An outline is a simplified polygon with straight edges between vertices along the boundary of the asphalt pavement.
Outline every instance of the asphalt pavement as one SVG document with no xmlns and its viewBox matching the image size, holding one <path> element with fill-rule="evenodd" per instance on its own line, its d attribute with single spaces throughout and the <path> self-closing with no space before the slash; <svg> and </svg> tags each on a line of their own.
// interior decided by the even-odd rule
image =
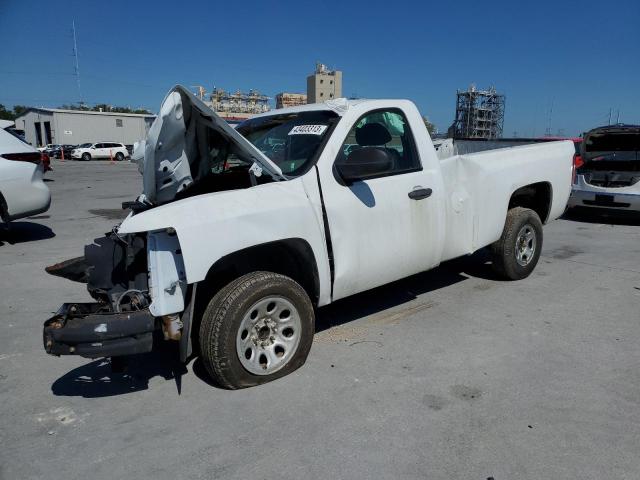
<svg viewBox="0 0 640 480">
<path fill-rule="evenodd" d="M 132 360 L 127 373 L 112 373 L 108 361 L 46 355 L 42 346 L 41 324 L 65 301 L 90 301 L 84 285 L 45 274 L 43 267 L 82 254 L 84 245 L 106 232 L 124 216 L 119 204 L 138 195 L 142 179 L 131 163 L 53 161 L 54 171 L 46 175 L 54 199 L 49 212 L 16 222 L 0 238 L 0 478 L 5 479 L 320 479 L 457 479 L 474 480 L 639 479 L 640 464 L 640 221 L 599 218 L 561 219 L 546 226 L 542 258 L 532 276 L 520 282 L 496 281 L 482 253 L 447 263 L 436 269 L 354 297 L 320 310 L 316 336 L 307 364 L 290 376 L 259 387 L 229 392 L 211 386 L 198 360 L 184 367 L 175 361 L 170 345 Z"/>
</svg>

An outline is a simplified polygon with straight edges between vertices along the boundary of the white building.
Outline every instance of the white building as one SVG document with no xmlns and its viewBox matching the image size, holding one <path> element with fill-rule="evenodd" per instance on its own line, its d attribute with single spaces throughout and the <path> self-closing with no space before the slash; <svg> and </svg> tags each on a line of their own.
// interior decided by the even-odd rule
<svg viewBox="0 0 640 480">
<path fill-rule="evenodd" d="M 16 129 L 23 130 L 27 142 L 36 147 L 48 144 L 74 144 L 91 143 L 105 141 L 119 142 L 128 145 L 144 139 L 156 115 L 55 109 L 51 108 L 30 108 L 15 120 Z"/>
</svg>

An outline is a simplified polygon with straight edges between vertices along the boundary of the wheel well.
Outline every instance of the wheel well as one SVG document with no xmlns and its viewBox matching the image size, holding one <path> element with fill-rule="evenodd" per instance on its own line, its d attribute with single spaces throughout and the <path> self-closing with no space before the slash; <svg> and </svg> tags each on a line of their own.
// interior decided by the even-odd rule
<svg viewBox="0 0 640 480">
<path fill-rule="evenodd" d="M 281 274 L 290 277 L 304 288 L 314 306 L 318 303 L 320 287 L 318 269 L 314 254 L 310 246 L 304 239 L 292 238 L 261 244 L 240 250 L 219 259 L 209 270 L 205 279 L 197 284 L 195 299 L 191 339 L 194 350 L 198 349 L 198 337 L 201 318 L 208 304 L 217 291 L 234 280 L 248 273 L 256 271 L 268 271 Z"/>
<path fill-rule="evenodd" d="M 203 301 L 204 309 L 212 297 L 218 290 L 234 280 L 248 273 L 256 271 L 268 271 L 281 274 L 290 277 L 303 287 L 314 305 L 317 305 L 320 287 L 318 269 L 314 254 L 310 246 L 304 239 L 292 238 L 261 244 L 240 250 L 221 258 L 210 268 L 204 281 L 198 283 L 196 298 L 196 308 Z"/>
<path fill-rule="evenodd" d="M 5 221 L 3 222 L 8 223 L 10 221 L 9 216 L 8 206 L 4 197 L 0 191 L 0 220 Z"/>
<path fill-rule="evenodd" d="M 510 199 L 508 208 L 520 207 L 532 209 L 537 213 L 542 223 L 546 223 L 550 212 L 552 196 L 552 190 L 551 185 L 547 182 L 539 182 L 518 188 L 512 195 Z"/>
</svg>

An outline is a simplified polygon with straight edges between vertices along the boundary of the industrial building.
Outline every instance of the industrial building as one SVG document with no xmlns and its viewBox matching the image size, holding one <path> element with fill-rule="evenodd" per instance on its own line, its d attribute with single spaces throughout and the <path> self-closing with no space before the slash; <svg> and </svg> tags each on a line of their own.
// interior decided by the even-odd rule
<svg viewBox="0 0 640 480">
<path fill-rule="evenodd" d="M 494 87 L 484 90 L 479 90 L 472 84 L 467 91 L 457 91 L 456 109 L 455 120 L 449 131 L 449 136 L 456 138 L 496 139 L 502 137 L 503 132 L 505 105 L 505 96 L 497 93 Z"/>
<path fill-rule="evenodd" d="M 276 109 L 278 109 L 296 106 L 303 105 L 307 103 L 307 95 L 298 93 L 291 93 L 284 92 L 277 94 L 275 98 L 276 102 Z"/>
<path fill-rule="evenodd" d="M 342 97 L 342 72 L 337 70 L 329 70 L 326 65 L 317 62 L 315 72 L 307 77 L 307 103 L 318 103 L 337 98 Z"/>
<path fill-rule="evenodd" d="M 145 139 L 148 131 L 156 116 L 154 115 L 87 111 L 46 108 L 29 108 L 15 120 L 16 129 L 23 130 L 26 141 L 34 147 L 38 147 L 50 144 L 69 144 L 73 145 L 106 141 L 120 142 L 127 145 Z"/>
<path fill-rule="evenodd" d="M 238 123 L 257 114 L 263 113 L 268 111 L 272 108 L 269 103 L 270 97 L 266 96 L 255 90 L 249 90 L 249 92 L 242 92 L 238 90 L 234 93 L 228 92 L 222 89 L 214 87 L 213 91 L 209 96 L 208 100 L 204 100 L 205 90 L 199 90 L 199 97 L 222 118 L 231 123 Z"/>
</svg>

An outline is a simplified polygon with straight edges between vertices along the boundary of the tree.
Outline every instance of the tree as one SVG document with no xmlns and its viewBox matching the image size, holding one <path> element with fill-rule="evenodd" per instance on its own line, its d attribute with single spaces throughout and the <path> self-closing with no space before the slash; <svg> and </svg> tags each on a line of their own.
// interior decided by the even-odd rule
<svg viewBox="0 0 640 480">
<path fill-rule="evenodd" d="M 2 104 L 0 104 L 0 119 L 5 120 L 12 120 L 16 119 L 12 111 L 7 110 L 5 106 Z"/>
<path fill-rule="evenodd" d="M 24 105 L 14 105 L 13 108 L 14 119 L 20 116 L 29 109 L 29 107 Z"/>
<path fill-rule="evenodd" d="M 434 133 L 437 130 L 435 125 L 429 121 L 429 119 L 425 116 L 424 115 L 423 120 L 428 131 L 430 135 Z"/>
<path fill-rule="evenodd" d="M 125 113 L 148 114 L 152 113 L 145 109 L 132 109 L 128 107 L 118 107 L 103 103 L 95 104 L 92 108 L 84 104 L 80 105 L 69 105 L 65 104 L 58 108 L 70 110 L 95 111 L 97 112 L 101 111 L 104 112 Z"/>
</svg>

